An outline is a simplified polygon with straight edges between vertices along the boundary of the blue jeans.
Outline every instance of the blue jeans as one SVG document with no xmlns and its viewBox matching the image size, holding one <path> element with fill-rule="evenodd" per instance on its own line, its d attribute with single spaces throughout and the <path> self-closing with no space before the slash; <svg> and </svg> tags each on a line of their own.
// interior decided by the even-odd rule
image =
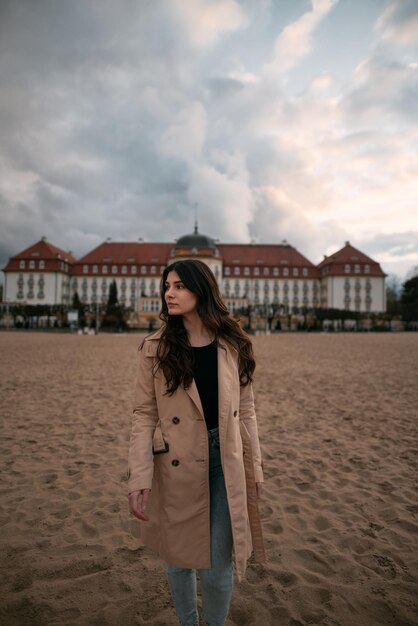
<svg viewBox="0 0 418 626">
<path fill-rule="evenodd" d="M 232 557 L 232 532 L 225 485 L 220 455 L 219 433 L 218 428 L 208 431 L 209 443 L 210 518 L 211 568 L 198 570 L 201 583 L 203 614 L 206 626 L 223 626 L 228 613 L 232 592 L 233 580 Z M 167 565 L 168 581 L 179 621 L 181 626 L 197 626 L 199 622 L 197 608 L 196 569 L 177 568 Z"/>
</svg>

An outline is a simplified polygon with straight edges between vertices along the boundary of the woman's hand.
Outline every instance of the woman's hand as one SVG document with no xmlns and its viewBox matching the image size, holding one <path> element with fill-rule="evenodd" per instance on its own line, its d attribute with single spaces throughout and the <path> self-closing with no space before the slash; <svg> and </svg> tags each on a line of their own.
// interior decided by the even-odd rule
<svg viewBox="0 0 418 626">
<path fill-rule="evenodd" d="M 140 520 L 145 521 L 149 521 L 146 511 L 150 489 L 141 489 L 143 490 L 135 491 L 131 492 L 128 497 L 129 499 L 129 505 L 130 513 L 136 517 Z"/>
<path fill-rule="evenodd" d="M 260 499 L 262 494 L 262 488 L 263 490 L 262 483 L 258 482 L 256 482 L 256 483 L 256 490 L 257 498 Z"/>
</svg>

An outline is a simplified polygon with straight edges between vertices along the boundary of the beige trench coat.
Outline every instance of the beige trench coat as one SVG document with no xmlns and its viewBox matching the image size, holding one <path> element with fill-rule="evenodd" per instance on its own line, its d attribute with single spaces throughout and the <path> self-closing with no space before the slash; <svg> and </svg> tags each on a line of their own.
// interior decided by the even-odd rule
<svg viewBox="0 0 418 626">
<path fill-rule="evenodd" d="M 145 545 L 157 551 L 164 560 L 172 566 L 197 569 L 210 568 L 210 519 L 208 437 L 201 403 L 195 382 L 186 390 L 179 387 L 172 396 L 165 395 L 165 381 L 161 369 L 154 376 L 153 371 L 158 343 L 161 334 L 160 330 L 145 339 L 143 348 L 139 352 L 139 360 L 132 428 L 129 451 L 128 486 L 129 492 L 144 489 L 151 489 L 147 512 L 150 520 L 146 522 L 139 521 L 141 538 Z M 264 547 L 256 497 L 255 482 L 264 482 L 252 386 L 240 387 L 237 363 L 237 352 L 228 344 L 220 339 L 218 348 L 219 416 L 220 449 L 232 527 L 235 571 L 239 581 L 244 576 L 248 559 L 253 549 L 257 560 L 264 560 Z M 165 445 L 169 448 L 167 452 L 153 454 L 153 450 L 159 452 Z"/>
</svg>

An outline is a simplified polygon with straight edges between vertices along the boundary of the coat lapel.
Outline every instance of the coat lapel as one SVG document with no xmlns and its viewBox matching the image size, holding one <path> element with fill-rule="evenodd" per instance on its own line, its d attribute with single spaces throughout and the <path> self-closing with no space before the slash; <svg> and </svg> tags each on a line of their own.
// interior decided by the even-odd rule
<svg viewBox="0 0 418 626">
<path fill-rule="evenodd" d="M 201 415 L 201 418 L 204 419 L 204 413 L 197 387 L 194 378 L 191 385 L 187 390 L 186 388 L 186 392 L 193 402 L 199 411 Z"/>
<path fill-rule="evenodd" d="M 219 409 L 219 420 L 220 424 L 223 423 L 228 414 L 228 411 L 231 400 L 231 392 L 232 388 L 234 367 L 232 361 L 232 355 L 228 346 L 224 342 L 220 341 L 218 347 L 218 379 Z"/>
</svg>

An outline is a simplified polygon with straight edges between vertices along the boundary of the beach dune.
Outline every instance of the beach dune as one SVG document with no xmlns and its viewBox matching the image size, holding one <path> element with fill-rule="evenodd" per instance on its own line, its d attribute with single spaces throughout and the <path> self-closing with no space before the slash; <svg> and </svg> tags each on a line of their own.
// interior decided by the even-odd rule
<svg viewBox="0 0 418 626">
<path fill-rule="evenodd" d="M 266 565 L 251 562 L 246 580 L 235 587 L 228 626 L 413 626 L 418 624 L 418 501 L 417 497 L 418 417 L 418 334 L 282 334 L 253 337 L 257 360 L 255 393 L 266 480 L 261 506 L 268 558 Z M 0 336 L 1 462 L 1 505 L 0 530 L 2 579 L 0 621 L 3 626 L 132 626 L 136 625 L 171 626 L 177 625 L 162 564 L 154 554 L 141 547 L 136 535 L 136 522 L 129 516 L 126 493 L 126 471 L 137 347 L 142 337 L 127 335 L 82 336 L 61 334 L 2 332 Z"/>
</svg>

